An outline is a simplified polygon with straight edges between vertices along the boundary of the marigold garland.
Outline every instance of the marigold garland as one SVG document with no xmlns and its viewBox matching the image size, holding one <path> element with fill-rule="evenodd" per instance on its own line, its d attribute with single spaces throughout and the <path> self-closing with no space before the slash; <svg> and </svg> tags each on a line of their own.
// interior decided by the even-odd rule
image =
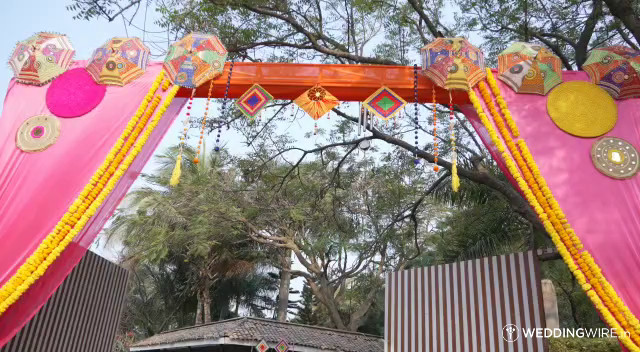
<svg viewBox="0 0 640 352">
<path fill-rule="evenodd" d="M 101 166 L 92 177 L 81 193 L 50 234 L 43 241 L 33 254 L 17 271 L 12 277 L 0 290 L 0 315 L 4 313 L 37 279 L 45 273 L 48 268 L 82 229 L 99 208 L 129 167 L 146 142 L 180 88 L 176 85 L 168 94 L 164 102 L 140 138 L 137 139 L 163 97 L 155 95 L 163 79 L 165 73 L 161 72 L 156 78 L 144 100 L 112 148 Z M 152 106 L 147 111 L 150 101 Z"/>
<path fill-rule="evenodd" d="M 639 325 L 637 320 L 615 293 L 613 289 L 604 278 L 588 252 L 579 253 L 582 245 L 569 224 L 539 171 L 524 141 L 520 139 L 514 143 L 500 115 L 494 105 L 487 87 L 481 81 L 479 89 L 511 153 L 506 152 L 504 145 L 484 112 L 484 109 L 473 91 L 469 91 L 469 97 L 475 108 L 492 141 L 504 159 L 508 169 L 542 221 L 545 228 L 550 235 L 559 252 L 573 273 L 596 307 L 601 313 L 610 326 L 630 332 L 631 338 L 625 337 L 620 337 L 621 342 L 634 351 L 638 348 L 634 343 L 638 343 L 637 329 Z M 488 69 L 488 81 L 493 91 L 499 93 L 499 89 Z M 511 116 L 503 99 L 500 106 L 508 121 Z M 515 136 L 519 135 L 515 122 L 511 119 L 511 133 Z M 511 156 L 516 159 L 515 164 Z M 525 179 L 520 174 L 521 170 Z"/>
<path fill-rule="evenodd" d="M 516 143 L 520 151 L 513 146 L 501 120 L 499 114 L 494 114 L 498 127 L 502 126 L 501 132 L 510 147 L 512 154 L 516 155 L 516 161 L 519 154 L 523 155 L 526 166 L 519 165 L 524 171 L 529 172 L 529 168 L 537 185 L 533 186 L 540 189 L 542 196 L 536 191 L 537 198 L 542 199 L 540 203 L 544 206 L 561 238 L 578 264 L 578 268 L 589 279 L 587 284 L 582 284 L 583 288 L 587 287 L 594 290 L 603 300 L 605 304 L 625 329 L 629 331 L 633 340 L 640 345 L 640 324 L 635 316 L 630 311 L 601 273 L 600 269 L 587 251 L 580 253 L 583 248 L 581 241 L 575 234 L 559 205 L 541 174 L 524 140 L 518 139 Z M 487 69 L 487 79 L 494 93 L 498 92 L 497 98 L 501 93 L 491 71 Z M 503 113 L 510 117 L 507 105 L 503 99 Z M 479 87 L 482 91 L 486 87 Z"/>
</svg>

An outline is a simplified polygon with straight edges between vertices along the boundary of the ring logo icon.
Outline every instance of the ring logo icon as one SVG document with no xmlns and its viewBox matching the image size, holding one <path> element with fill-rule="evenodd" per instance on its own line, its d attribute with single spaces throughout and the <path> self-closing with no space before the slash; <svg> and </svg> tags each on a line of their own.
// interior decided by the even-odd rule
<svg viewBox="0 0 640 352">
<path fill-rule="evenodd" d="M 507 324 L 509 325 L 504 326 L 502 331 L 503 337 L 504 340 L 508 342 L 513 342 L 517 341 L 520 335 L 520 334 L 519 330 L 517 326 L 512 324 Z"/>
</svg>

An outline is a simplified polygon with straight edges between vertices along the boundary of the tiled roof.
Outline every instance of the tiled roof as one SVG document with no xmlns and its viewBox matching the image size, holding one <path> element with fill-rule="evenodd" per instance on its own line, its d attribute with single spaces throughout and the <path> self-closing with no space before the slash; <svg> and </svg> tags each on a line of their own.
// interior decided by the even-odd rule
<svg viewBox="0 0 640 352">
<path fill-rule="evenodd" d="M 262 338 L 270 345 L 274 346 L 283 339 L 293 346 L 303 346 L 328 351 L 351 352 L 380 352 L 384 350 L 383 339 L 377 336 L 312 326 L 289 323 L 284 323 L 270 320 L 248 317 L 243 317 L 180 329 L 155 335 L 131 346 L 138 350 L 142 347 L 148 347 L 152 350 L 154 346 L 179 343 L 198 342 L 205 340 L 215 340 L 226 337 L 226 344 L 234 344 L 233 341 L 255 341 L 256 345 Z"/>
</svg>

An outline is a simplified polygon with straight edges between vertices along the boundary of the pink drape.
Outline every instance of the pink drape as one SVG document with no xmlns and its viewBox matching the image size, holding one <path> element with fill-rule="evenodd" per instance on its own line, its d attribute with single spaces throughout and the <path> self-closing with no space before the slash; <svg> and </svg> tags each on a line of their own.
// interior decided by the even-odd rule
<svg viewBox="0 0 640 352">
<path fill-rule="evenodd" d="M 499 81 L 500 88 L 521 133 L 550 188 L 584 246 L 593 256 L 609 282 L 635 315 L 640 317 L 640 174 L 628 180 L 615 180 L 602 174 L 593 167 L 590 154 L 591 146 L 597 139 L 575 137 L 564 132 L 555 125 L 547 113 L 546 106 L 547 96 L 514 93 L 512 89 Z M 625 139 L 640 150 L 640 98 L 616 101 L 618 108 L 618 120 L 614 129 L 605 135 Z M 504 172 L 508 172 L 472 106 L 466 105 L 462 109 Z M 585 72 L 564 72 L 564 81 L 582 80 L 589 81 Z"/>
<path fill-rule="evenodd" d="M 20 151 L 15 144 L 16 131 L 24 120 L 38 114 L 50 114 L 44 101 L 49 84 L 42 87 L 28 86 L 11 81 L 5 101 L 0 126 L 0 284 L 5 283 L 32 253 L 60 219 L 102 162 L 130 119 L 134 114 L 161 68 L 161 63 L 152 63 L 142 77 L 124 87 L 109 86 L 102 102 L 92 111 L 83 116 L 75 118 L 60 118 L 61 132 L 57 142 L 43 152 L 30 154 Z M 39 309 L 56 289 L 84 254 L 139 174 L 184 104 L 187 99 L 177 98 L 172 103 L 147 143 L 95 216 L 42 277 L 13 305 L 0 318 L 0 346 L 4 345 Z M 73 67 L 84 67 L 85 61 L 74 62 Z"/>
</svg>

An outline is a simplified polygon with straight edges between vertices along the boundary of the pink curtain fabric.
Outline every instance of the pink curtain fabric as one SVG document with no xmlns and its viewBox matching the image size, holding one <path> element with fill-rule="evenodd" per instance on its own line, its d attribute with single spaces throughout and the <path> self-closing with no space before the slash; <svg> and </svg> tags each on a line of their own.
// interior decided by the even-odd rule
<svg viewBox="0 0 640 352">
<path fill-rule="evenodd" d="M 101 103 L 93 110 L 83 116 L 75 118 L 60 118 L 61 132 L 57 142 L 43 152 L 30 154 L 19 150 L 15 143 L 16 132 L 23 121 L 36 114 L 50 114 L 45 103 L 46 92 L 50 84 L 40 87 L 22 85 L 12 81 L 8 89 L 0 124 L 0 215 L 0 283 L 5 283 L 31 254 L 54 227 L 103 161 L 128 122 L 134 114 L 161 68 L 161 63 L 149 64 L 146 74 L 124 87 L 109 86 Z M 176 97 L 148 141 L 127 172 L 93 218 L 44 275 L 13 305 L 0 318 L 0 346 L 4 345 L 41 307 L 78 262 L 137 177 L 187 100 Z M 84 67 L 86 62 L 78 61 L 72 67 Z"/>
<path fill-rule="evenodd" d="M 565 133 L 556 126 L 547 113 L 547 96 L 514 93 L 512 89 L 498 80 L 500 88 L 520 131 L 549 186 L 581 241 L 602 269 L 605 276 L 636 317 L 640 316 L 640 192 L 640 174 L 628 180 L 617 180 L 607 177 L 596 170 L 591 161 L 591 146 L 598 138 L 579 138 Z M 618 120 L 616 126 L 606 135 L 625 139 L 640 150 L 640 98 L 616 101 L 618 108 Z M 507 170 L 472 106 L 463 106 L 463 111 L 506 174 Z M 589 80 L 585 72 L 563 72 L 564 81 Z"/>
</svg>

